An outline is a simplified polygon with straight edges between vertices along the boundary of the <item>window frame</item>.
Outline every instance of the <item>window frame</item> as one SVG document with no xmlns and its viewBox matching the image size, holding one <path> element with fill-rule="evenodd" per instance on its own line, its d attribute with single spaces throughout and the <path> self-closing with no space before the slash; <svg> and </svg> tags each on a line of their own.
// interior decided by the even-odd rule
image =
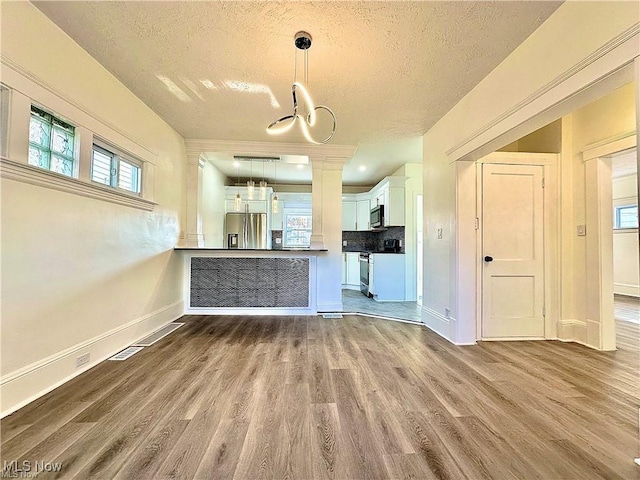
<svg viewBox="0 0 640 480">
<path fill-rule="evenodd" d="M 49 108 L 44 108 L 37 103 L 31 102 L 29 112 L 29 133 L 31 129 L 31 123 L 34 116 L 42 114 L 51 117 L 51 131 L 49 137 L 49 141 L 46 147 L 49 157 L 49 167 L 45 168 L 40 165 L 35 165 L 29 162 L 29 158 L 27 156 L 27 163 L 31 166 L 53 174 L 60 175 L 69 178 L 78 178 L 80 158 L 79 127 L 74 123 L 69 121 L 62 116 L 52 112 Z M 56 152 L 52 149 L 53 131 L 56 124 L 61 128 L 73 129 L 73 151 L 72 155 L 66 155 Z M 70 174 L 62 173 L 51 169 L 51 163 L 54 155 L 68 161 L 72 161 Z M 28 146 L 28 152 L 32 147 L 41 150 L 45 150 L 45 146 L 36 142 L 32 142 L 30 138 L 27 138 Z"/>
<path fill-rule="evenodd" d="M 310 237 L 312 233 L 312 211 L 307 209 L 287 209 L 285 208 L 283 212 L 283 248 L 310 248 Z M 309 243 L 305 245 L 292 245 L 287 242 L 287 233 L 291 231 L 301 231 L 309 233 Z M 310 225 L 308 229 L 297 228 L 289 229 L 287 219 L 289 216 L 294 217 L 309 217 L 310 221 Z"/>
<path fill-rule="evenodd" d="M 131 155 L 123 154 L 121 150 L 94 136 L 91 150 L 89 175 L 89 179 L 92 183 L 103 187 L 112 189 L 127 195 L 132 195 L 143 198 L 143 186 L 144 162 Z M 94 159 L 94 149 L 105 155 L 111 156 L 111 160 L 109 184 L 107 184 L 93 179 Z M 119 187 L 120 177 L 120 163 L 123 162 L 129 164 L 138 169 L 137 187 L 137 191 L 133 191 Z"/>
<path fill-rule="evenodd" d="M 614 206 L 613 217 L 613 230 L 624 230 L 637 229 L 639 228 L 638 215 L 638 203 L 627 203 L 629 204 L 618 205 Z M 636 224 L 633 226 L 621 226 L 620 221 L 621 211 L 630 208 L 636 208 Z"/>
</svg>

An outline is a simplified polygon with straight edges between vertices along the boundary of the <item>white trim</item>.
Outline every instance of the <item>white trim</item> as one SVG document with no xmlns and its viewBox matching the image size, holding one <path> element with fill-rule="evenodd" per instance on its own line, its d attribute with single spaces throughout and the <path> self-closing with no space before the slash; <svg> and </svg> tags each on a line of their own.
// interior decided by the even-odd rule
<svg viewBox="0 0 640 480">
<path fill-rule="evenodd" d="M 635 458 L 634 461 L 636 464 L 640 465 L 640 458 Z"/>
<path fill-rule="evenodd" d="M 640 297 L 640 285 L 625 284 L 619 283 L 614 283 L 614 294 L 622 295 L 626 296 L 635 297 Z M 636 323 L 640 323 L 640 322 L 633 322 Z"/>
<path fill-rule="evenodd" d="M 21 182 L 100 200 L 148 211 L 152 211 L 157 203 L 144 199 L 137 195 L 125 193 L 120 190 L 98 184 L 94 182 L 88 183 L 75 178 L 66 176 L 6 158 L 0 156 L 0 177 Z"/>
<path fill-rule="evenodd" d="M 317 158 L 323 156 L 327 157 L 330 162 L 338 160 L 341 165 L 344 160 L 350 158 L 355 154 L 357 147 L 350 145 L 335 145 L 331 144 L 315 145 L 304 143 L 286 143 L 242 141 L 225 141 L 187 138 L 184 143 L 188 155 L 198 155 L 210 152 L 226 152 L 232 155 L 263 156 L 298 155 L 304 155 Z"/>
<path fill-rule="evenodd" d="M 582 153 L 583 161 L 589 161 L 589 160 L 627 150 L 633 148 L 637 145 L 637 139 L 634 131 L 630 131 L 622 134 L 607 138 L 598 142 L 588 145 L 584 149 Z"/>
<path fill-rule="evenodd" d="M 640 32 L 640 23 L 636 23 L 606 43 L 581 61 L 571 67 L 518 103 L 513 106 L 456 144 L 445 152 L 448 157 L 454 156 L 454 161 L 463 155 L 453 155 L 457 151 L 465 147 L 497 125 L 506 120 L 547 94 L 553 93 L 553 91 L 582 71 L 629 41 Z M 482 142 L 483 145 L 488 142 Z"/>
<path fill-rule="evenodd" d="M 363 317 L 375 318 L 385 320 L 393 321 L 419 326 L 426 327 L 423 322 L 392 317 L 381 315 L 363 312 L 341 312 L 343 316 L 346 315 L 365 316 Z"/>
<path fill-rule="evenodd" d="M 423 324 L 435 333 L 441 336 L 450 342 L 455 343 L 452 339 L 450 332 L 450 319 L 448 319 L 443 315 L 436 311 L 426 306 L 423 306 L 421 311 Z"/>
<path fill-rule="evenodd" d="M 0 379 L 0 394 L 3 410 L 0 414 L 0 418 L 5 417 L 112 356 L 130 345 L 183 316 L 183 300 L 175 302 L 104 333 L 77 344 L 17 370 L 4 376 Z M 80 368 L 75 367 L 75 358 L 80 353 L 87 353 L 94 354 L 96 359 Z"/>
<path fill-rule="evenodd" d="M 514 152 L 501 152 L 497 151 L 492 153 L 477 160 L 477 163 L 482 164 L 501 164 L 524 165 L 536 165 L 541 166 L 552 165 L 556 165 L 559 159 L 559 154 L 555 153 L 548 154 L 544 153 Z"/>
<path fill-rule="evenodd" d="M 3 52 L 0 56 L 0 62 L 18 74 L 24 77 L 36 85 L 66 102 L 70 105 L 107 127 L 156 158 L 159 154 L 150 148 L 140 143 L 130 136 L 123 130 L 115 124 L 96 114 L 88 108 L 46 82 L 34 74 L 6 56 Z M 4 85 L 11 85 L 10 88 L 18 91 L 30 98 L 31 95 L 20 90 L 15 87 L 14 82 L 8 82 L 3 80 Z M 154 112 L 153 112 L 156 117 L 171 129 L 175 131 L 170 125 Z M 2 75 L 6 78 L 8 72 L 5 70 Z M 36 103 L 40 103 L 39 99 Z M 146 104 L 145 107 L 149 108 Z"/>
<path fill-rule="evenodd" d="M 343 310 L 343 306 L 342 302 L 331 302 L 327 303 L 318 303 L 316 309 L 318 314 L 325 313 L 336 312 L 340 312 Z"/>
</svg>

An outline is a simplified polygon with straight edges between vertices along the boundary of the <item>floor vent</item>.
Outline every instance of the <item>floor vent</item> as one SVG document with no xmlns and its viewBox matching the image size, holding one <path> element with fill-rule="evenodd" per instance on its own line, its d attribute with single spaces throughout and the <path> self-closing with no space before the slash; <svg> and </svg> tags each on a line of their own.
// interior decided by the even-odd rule
<svg viewBox="0 0 640 480">
<path fill-rule="evenodd" d="M 184 323 L 173 322 L 166 325 L 157 331 L 144 338 L 137 342 L 132 345 L 137 346 L 147 347 L 152 345 L 158 341 L 171 333 L 177 329 L 184 325 Z"/>
<path fill-rule="evenodd" d="M 322 314 L 322 317 L 326 319 L 334 319 L 343 318 L 343 315 L 340 313 L 326 313 Z"/>
<path fill-rule="evenodd" d="M 125 360 L 129 358 L 140 351 L 143 350 L 143 347 L 128 347 L 128 348 L 122 351 L 110 358 L 108 359 L 110 360 L 117 361 L 121 361 Z"/>
</svg>

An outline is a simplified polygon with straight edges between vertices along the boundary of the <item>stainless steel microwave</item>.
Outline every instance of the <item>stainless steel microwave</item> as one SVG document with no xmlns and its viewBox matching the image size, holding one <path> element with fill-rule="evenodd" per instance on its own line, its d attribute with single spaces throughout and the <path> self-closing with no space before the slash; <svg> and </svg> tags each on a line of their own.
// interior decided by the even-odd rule
<svg viewBox="0 0 640 480">
<path fill-rule="evenodd" d="M 384 227 L 384 205 L 378 205 L 371 210 L 370 215 L 370 227 L 375 228 Z"/>
</svg>

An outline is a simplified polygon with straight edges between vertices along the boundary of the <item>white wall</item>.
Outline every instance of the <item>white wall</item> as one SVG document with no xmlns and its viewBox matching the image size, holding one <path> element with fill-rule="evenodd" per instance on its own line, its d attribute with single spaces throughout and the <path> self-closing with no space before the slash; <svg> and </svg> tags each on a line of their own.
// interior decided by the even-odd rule
<svg viewBox="0 0 640 480">
<path fill-rule="evenodd" d="M 199 212 L 200 219 L 202 223 L 202 232 L 204 236 L 204 246 L 211 248 L 224 248 L 224 243 L 225 199 L 225 187 L 228 183 L 227 177 L 220 172 L 214 165 L 207 161 L 205 162 L 202 174 L 201 205 Z"/>
<path fill-rule="evenodd" d="M 576 94 L 638 57 L 638 22 L 640 18 L 640 6 L 635 2 L 566 2 L 544 23 L 423 136 L 425 241 L 424 266 L 423 319 L 428 326 L 456 343 L 472 343 L 476 341 L 475 241 L 474 164 L 457 160 L 474 160 L 511 142 L 558 118 L 573 108 L 571 102 L 585 101 L 583 97 Z M 611 84 L 621 81 L 619 76 L 606 77 Z M 443 239 L 436 239 L 437 228 L 443 228 Z M 451 308 L 451 318 L 446 318 L 444 311 Z"/>
<path fill-rule="evenodd" d="M 1 183 L 2 271 L 1 410 L 5 414 L 81 371 L 75 367 L 76 356 L 90 352 L 90 366 L 182 314 L 182 264 L 173 252 L 182 222 L 186 156 L 182 138 L 29 2 L 2 4 L 1 32 L 2 50 L 2 80 L 15 90 L 16 97 L 37 103 L 66 118 L 86 132 L 91 131 L 129 151 L 137 152 L 155 166 L 146 180 L 151 181 L 156 208 L 149 211 L 3 178 Z M 11 162 L 26 163 L 26 150 L 25 125 L 11 125 Z M 90 155 L 90 146 L 85 143 L 83 155 Z"/>
<path fill-rule="evenodd" d="M 640 273 L 639 268 L 640 262 L 638 244 L 639 246 L 638 228 L 634 229 L 614 230 L 613 235 L 613 259 L 614 293 L 625 295 L 640 296 Z M 613 179 L 612 191 L 613 197 L 613 205 L 617 206 L 633 204 L 638 204 L 637 187 L 637 174 Z"/>
<path fill-rule="evenodd" d="M 406 176 L 405 189 L 405 300 L 410 301 L 417 301 L 417 296 L 416 284 L 417 278 L 417 230 L 416 203 L 418 195 L 422 195 L 422 164 L 416 163 L 407 163 L 391 175 L 394 176 Z"/>
</svg>

